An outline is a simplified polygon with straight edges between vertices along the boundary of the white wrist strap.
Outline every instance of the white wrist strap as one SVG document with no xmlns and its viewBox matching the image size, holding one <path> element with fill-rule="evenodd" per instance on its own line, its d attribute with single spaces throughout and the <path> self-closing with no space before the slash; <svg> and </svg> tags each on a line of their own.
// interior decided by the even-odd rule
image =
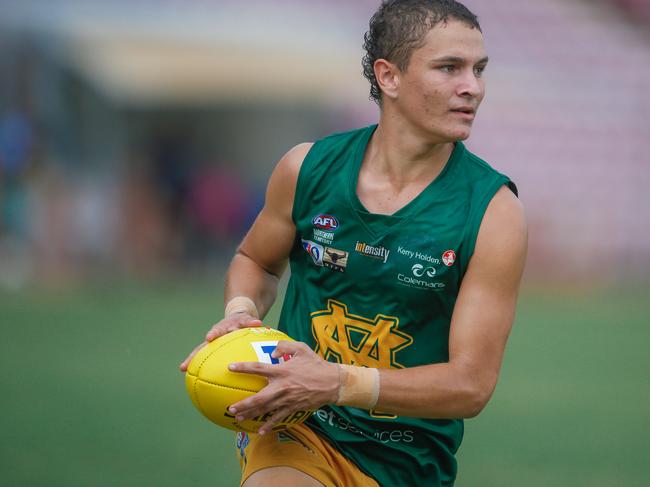
<svg viewBox="0 0 650 487">
<path fill-rule="evenodd" d="M 356 407 L 366 409 L 370 409 L 374 408 L 378 400 L 380 389 L 380 378 L 379 369 L 339 364 L 341 377 L 340 378 L 340 387 L 336 404 Z"/>
<path fill-rule="evenodd" d="M 235 313 L 247 313 L 255 318 L 259 318 L 259 316 L 256 305 L 250 298 L 243 296 L 238 296 L 233 298 L 226 304 L 225 311 L 225 318 Z"/>
</svg>

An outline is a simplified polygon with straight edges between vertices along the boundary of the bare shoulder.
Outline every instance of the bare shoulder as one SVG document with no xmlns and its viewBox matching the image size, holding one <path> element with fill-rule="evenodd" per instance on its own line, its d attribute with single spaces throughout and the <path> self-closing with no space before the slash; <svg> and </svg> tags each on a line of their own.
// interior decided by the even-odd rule
<svg viewBox="0 0 650 487">
<path fill-rule="evenodd" d="M 282 159 L 287 159 L 287 164 L 293 167 L 294 170 L 299 170 L 301 166 L 304 159 L 314 143 L 312 142 L 304 142 L 295 146 L 288 151 Z"/>
<path fill-rule="evenodd" d="M 519 198 L 515 195 L 511 189 L 504 185 L 496 192 L 489 205 L 488 204 L 487 214 L 491 213 L 495 216 L 499 216 L 518 217 L 518 219 L 525 219 L 524 214 L 524 207 Z"/>
<path fill-rule="evenodd" d="M 290 211 L 293 204 L 298 176 L 304 160 L 313 143 L 302 143 L 295 146 L 286 153 L 278 162 L 270 178 L 267 189 L 265 205 L 268 209 L 279 208 Z"/>
<path fill-rule="evenodd" d="M 520 199 L 507 187 L 503 186 L 497 192 L 489 204 L 482 221 L 477 238 L 475 250 L 470 266 L 477 267 L 494 276 L 494 273 L 516 276 L 517 282 L 522 272 L 527 252 L 527 242 L 528 236 L 525 212 Z"/>
<path fill-rule="evenodd" d="M 304 160 L 307 154 L 313 145 L 311 142 L 305 142 L 297 145 L 290 149 L 278 162 L 274 171 L 274 177 L 276 174 L 279 178 L 293 180 L 294 184 L 297 179 Z"/>
<path fill-rule="evenodd" d="M 496 193 L 490 202 L 487 208 L 480 228 L 479 235 L 484 234 L 498 234 L 503 238 L 522 237 L 527 234 L 527 226 L 524 208 L 519 198 L 506 186 L 502 186 Z"/>
<path fill-rule="evenodd" d="M 268 183 L 264 205 L 255 221 L 239 247 L 238 252 L 245 255 L 268 272 L 277 276 L 281 275 L 293 244 L 295 233 L 295 228 L 292 218 L 292 212 L 298 176 L 305 157 L 312 145 L 311 143 L 304 143 L 296 146 L 287 152 L 279 161 L 275 167 Z"/>
</svg>

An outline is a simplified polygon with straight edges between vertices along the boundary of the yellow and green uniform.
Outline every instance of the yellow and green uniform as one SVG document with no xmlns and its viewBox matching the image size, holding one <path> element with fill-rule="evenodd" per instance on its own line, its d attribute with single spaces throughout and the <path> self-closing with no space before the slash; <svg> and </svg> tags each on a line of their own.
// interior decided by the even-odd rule
<svg viewBox="0 0 650 487">
<path fill-rule="evenodd" d="M 487 205 L 500 187 L 507 184 L 516 193 L 516 187 L 509 179 L 469 152 L 461 142 L 456 143 L 452 155 L 439 176 L 408 204 L 392 215 L 381 215 L 367 212 L 356 195 L 358 174 L 368 142 L 376 127 L 370 127 L 331 136 L 315 143 L 304 160 L 298 179 L 293 210 L 296 235 L 290 257 L 291 275 L 278 327 L 296 340 L 306 342 L 328 361 L 378 368 L 403 368 L 448 361 L 448 341 L 451 317 L 463 277 L 473 252 L 479 227 Z M 455 455 L 463 435 L 463 420 L 423 419 L 389 415 L 381 412 L 329 405 L 318 410 L 306 423 L 382 486 L 429 485 L 453 485 L 457 470 Z"/>
</svg>

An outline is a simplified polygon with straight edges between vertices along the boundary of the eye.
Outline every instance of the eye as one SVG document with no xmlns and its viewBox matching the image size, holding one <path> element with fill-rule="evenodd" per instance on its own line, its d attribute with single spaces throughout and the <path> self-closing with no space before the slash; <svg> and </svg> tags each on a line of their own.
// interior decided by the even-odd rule
<svg viewBox="0 0 650 487">
<path fill-rule="evenodd" d="M 455 71 L 456 67 L 453 65 L 443 65 L 445 66 L 440 66 L 438 69 L 446 73 L 452 73 Z"/>
<path fill-rule="evenodd" d="M 486 66 L 478 66 L 474 68 L 474 71 L 475 75 L 479 77 L 482 76 L 486 68 Z"/>
</svg>

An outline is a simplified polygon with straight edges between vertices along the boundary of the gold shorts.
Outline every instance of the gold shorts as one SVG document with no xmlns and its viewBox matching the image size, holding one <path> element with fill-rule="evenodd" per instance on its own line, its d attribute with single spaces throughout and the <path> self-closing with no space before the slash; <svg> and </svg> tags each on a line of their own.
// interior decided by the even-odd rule
<svg viewBox="0 0 650 487">
<path fill-rule="evenodd" d="M 287 430 L 276 432 L 271 432 L 261 436 L 256 434 L 237 433 L 237 444 L 238 456 L 242 470 L 241 484 L 255 472 L 265 468 L 283 466 L 294 468 L 312 477 L 320 482 L 326 487 L 379 487 L 378 483 L 364 473 L 352 462 L 345 457 L 328 442 L 303 424 L 298 424 Z"/>
</svg>

